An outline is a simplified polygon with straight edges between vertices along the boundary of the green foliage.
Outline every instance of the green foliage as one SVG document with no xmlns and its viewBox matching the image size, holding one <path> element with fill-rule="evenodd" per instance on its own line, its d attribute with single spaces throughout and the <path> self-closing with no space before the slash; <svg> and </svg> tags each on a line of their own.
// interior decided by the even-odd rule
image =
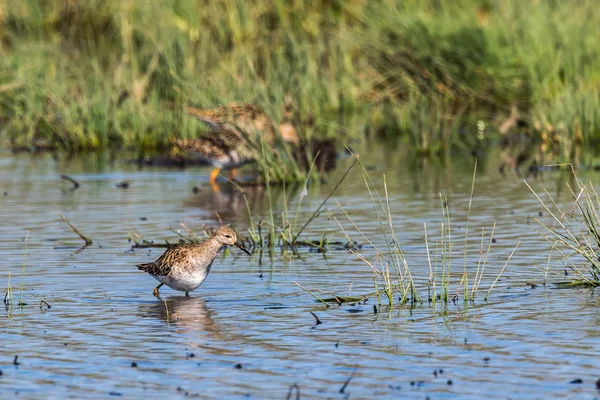
<svg viewBox="0 0 600 400">
<path fill-rule="evenodd" d="M 19 148 L 55 148 L 75 150 L 116 146 L 151 148 L 167 146 L 171 137 L 195 137 L 199 124 L 181 115 L 182 105 L 210 106 L 235 101 L 261 104 L 278 121 L 286 95 L 292 97 L 300 113 L 315 115 L 321 135 L 328 135 L 337 126 L 340 114 L 358 114 L 361 125 L 387 136 L 405 136 L 415 150 L 435 153 L 476 135 L 475 121 L 482 120 L 494 125 L 515 103 L 526 117 L 557 129 L 563 145 L 597 142 L 600 123 L 600 61 L 598 40 L 591 34 L 600 22 L 595 1 L 563 2 L 505 0 L 413 1 L 346 1 L 303 0 L 270 2 L 230 0 L 203 2 L 187 0 L 146 1 L 0 0 L 0 125 L 3 137 Z"/>
</svg>

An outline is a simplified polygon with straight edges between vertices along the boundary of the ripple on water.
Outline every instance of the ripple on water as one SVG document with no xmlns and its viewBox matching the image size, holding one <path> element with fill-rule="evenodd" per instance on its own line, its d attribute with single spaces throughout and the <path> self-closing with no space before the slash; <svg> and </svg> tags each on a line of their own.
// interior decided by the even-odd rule
<svg viewBox="0 0 600 400">
<path fill-rule="evenodd" d="M 415 308 L 378 306 L 375 296 L 363 304 L 323 307 L 294 283 L 329 294 L 372 292 L 371 270 L 348 251 L 331 251 L 324 255 L 302 251 L 300 260 L 281 255 L 248 258 L 235 252 L 219 257 L 207 281 L 189 298 L 165 288 L 160 301 L 151 295 L 156 281 L 135 269 L 135 264 L 157 258 L 162 249 L 129 250 L 128 233 L 135 228 L 147 238 L 177 240 L 168 228 L 178 229 L 180 221 L 198 231 L 203 224 L 214 225 L 217 211 L 242 230 L 246 222 L 245 205 L 234 193 L 211 193 L 209 188 L 192 193 L 205 170 L 141 170 L 126 164 L 78 161 L 60 164 L 60 173 L 50 157 L 0 156 L 0 182 L 9 194 L 0 199 L 0 248 L 3 258 L 3 280 L 10 275 L 15 299 L 19 301 L 25 231 L 29 231 L 23 295 L 28 307 L 12 307 L 2 321 L 0 395 L 37 398 L 41 396 L 86 398 L 164 396 L 284 398 L 292 384 L 297 384 L 303 397 L 416 398 L 594 398 L 598 367 L 598 296 L 589 289 L 558 290 L 540 285 L 533 289 L 525 282 L 542 280 L 548 247 L 533 231 L 529 217 L 539 212 L 539 206 L 519 179 L 505 179 L 500 186 L 493 172 L 483 173 L 477 182 L 470 228 L 473 239 L 467 260 L 469 267 L 478 264 L 481 225 L 488 231 L 496 221 L 496 236 L 479 296 L 474 304 L 422 305 Z M 443 178 L 426 177 L 408 169 L 385 170 L 398 239 L 403 244 L 416 282 L 424 286 L 429 272 L 424 243 L 423 221 L 427 223 L 430 245 L 435 244 L 441 222 L 440 191 L 448 196 L 456 244 L 464 240 L 464 220 L 470 189 L 471 171 L 444 172 Z M 333 195 L 331 209 L 338 200 L 366 234 L 381 245 L 376 217 L 359 175 Z M 95 240 L 93 245 L 77 254 L 80 241 L 55 212 L 59 211 Z M 480 300 L 518 241 L 521 247 L 487 302 Z M 312 188 L 299 210 L 304 217 L 309 216 L 329 190 Z M 264 192 L 255 191 L 252 208 L 257 217 L 266 217 Z M 72 173 L 83 185 L 72 193 L 58 177 L 63 172 Z M 308 229 L 316 236 L 334 228 L 334 222 L 321 219 Z M 459 282 L 463 269 L 463 258 L 455 256 L 452 279 Z M 336 216 L 355 239 L 362 239 L 339 212 Z M 132 182 L 128 190 L 117 190 L 113 184 L 123 180 Z M 367 257 L 375 257 L 375 249 L 362 250 Z M 53 307 L 38 308 L 41 299 Z M 281 204 L 281 195 L 274 193 L 275 204 Z M 311 311 L 323 322 L 317 326 Z M 584 384 L 569 384 L 578 377 Z M 343 394 L 339 391 L 351 376 Z M 11 364 L 17 354 L 19 365 Z M 377 152 L 365 156 L 376 159 Z"/>
</svg>

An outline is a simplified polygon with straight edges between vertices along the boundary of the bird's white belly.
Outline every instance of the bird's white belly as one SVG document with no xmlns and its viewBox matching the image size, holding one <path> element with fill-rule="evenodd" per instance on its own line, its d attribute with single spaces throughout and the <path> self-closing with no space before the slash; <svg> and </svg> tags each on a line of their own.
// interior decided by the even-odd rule
<svg viewBox="0 0 600 400">
<path fill-rule="evenodd" d="M 156 280 L 175 290 L 181 291 L 188 292 L 192 291 L 199 287 L 204 281 L 208 275 L 208 270 L 206 271 L 193 271 L 192 273 L 184 272 L 178 274 L 174 276 L 164 276 L 152 275 Z"/>
</svg>

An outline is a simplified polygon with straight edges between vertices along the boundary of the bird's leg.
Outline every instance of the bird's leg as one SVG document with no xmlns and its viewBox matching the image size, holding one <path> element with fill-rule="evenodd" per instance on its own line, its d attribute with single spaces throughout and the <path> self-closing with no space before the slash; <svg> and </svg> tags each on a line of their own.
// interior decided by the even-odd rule
<svg viewBox="0 0 600 400">
<path fill-rule="evenodd" d="M 229 171 L 229 178 L 230 180 L 235 182 L 238 176 L 238 169 L 234 168 L 231 168 Z"/>
<path fill-rule="evenodd" d="M 153 292 L 154 296 L 158 297 L 159 295 L 159 289 L 162 285 L 163 287 L 163 283 L 161 283 L 156 287 L 154 288 Z"/>
<path fill-rule="evenodd" d="M 213 184 L 216 182 L 216 179 L 220 171 L 220 168 L 215 168 L 212 172 L 210 176 L 210 183 Z"/>
<path fill-rule="evenodd" d="M 186 297 L 190 297 L 189 292 L 186 291 L 185 294 Z"/>
</svg>

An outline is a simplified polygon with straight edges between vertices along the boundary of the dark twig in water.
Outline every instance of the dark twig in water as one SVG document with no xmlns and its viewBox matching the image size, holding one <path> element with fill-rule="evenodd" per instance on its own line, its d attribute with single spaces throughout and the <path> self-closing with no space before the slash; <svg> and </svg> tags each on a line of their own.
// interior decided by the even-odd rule
<svg viewBox="0 0 600 400">
<path fill-rule="evenodd" d="M 75 254 L 78 254 L 87 248 L 89 245 L 90 244 L 86 243 L 84 245 L 79 248 L 75 251 Z"/>
<path fill-rule="evenodd" d="M 43 309 L 43 305 L 44 305 L 48 308 L 46 309 L 51 309 L 52 306 L 50 304 L 43 300 L 41 300 L 39 306 L 41 311 Z"/>
<path fill-rule="evenodd" d="M 148 242 L 145 242 L 141 243 L 136 243 L 130 247 L 134 248 L 168 248 L 173 246 L 168 243 L 169 242 L 161 243 Z"/>
<path fill-rule="evenodd" d="M 343 394 L 345 391 L 345 390 L 355 375 L 357 371 L 356 367 L 350 376 L 349 376 L 340 389 L 339 393 Z"/>
<path fill-rule="evenodd" d="M 292 399 L 292 395 L 294 392 L 295 390 L 296 394 L 295 399 L 298 400 L 300 400 L 300 391 L 299 387 L 295 382 L 294 384 L 290 386 L 288 393 L 286 397 L 286 400 L 290 400 Z"/>
<path fill-rule="evenodd" d="M 61 173 L 60 178 L 68 181 L 72 183 L 73 185 L 73 186 L 70 190 L 70 191 L 74 191 L 78 189 L 80 187 L 80 183 L 72 177 L 62 174 Z"/>
<path fill-rule="evenodd" d="M 339 296 L 335 295 L 331 297 L 320 299 L 322 302 L 329 303 L 335 303 L 339 305 L 346 303 L 353 302 L 359 302 L 365 300 L 368 296 L 372 296 L 376 293 L 369 293 L 368 295 L 354 296 Z"/>
<path fill-rule="evenodd" d="M 322 324 L 322 322 L 314 312 L 310 311 L 310 314 L 315 318 L 316 322 L 315 326 L 316 325 L 318 325 Z"/>
<path fill-rule="evenodd" d="M 82 233 L 70 222 L 59 212 L 58 213 L 58 214 L 71 228 L 81 239 L 85 241 L 86 245 L 90 245 L 94 242 L 90 238 L 86 236 Z"/>
</svg>

